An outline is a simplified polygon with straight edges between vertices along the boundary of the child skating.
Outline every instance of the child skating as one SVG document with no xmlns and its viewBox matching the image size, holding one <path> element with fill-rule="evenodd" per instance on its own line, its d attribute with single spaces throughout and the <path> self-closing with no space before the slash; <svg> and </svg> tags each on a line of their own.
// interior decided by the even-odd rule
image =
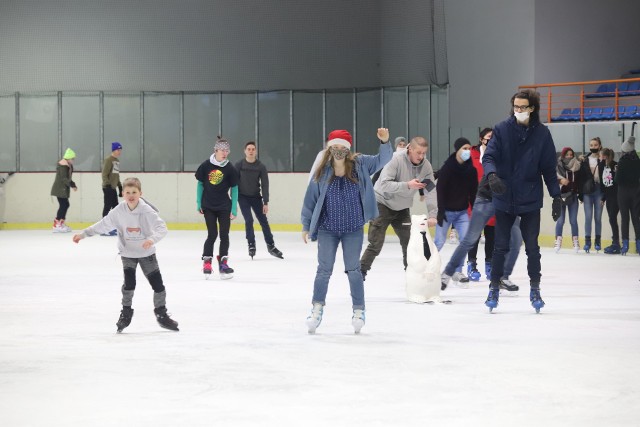
<svg viewBox="0 0 640 427">
<path fill-rule="evenodd" d="M 73 242 L 78 243 L 84 238 L 102 234 L 112 230 L 117 230 L 118 248 L 122 260 L 124 273 L 124 283 L 122 287 L 122 310 L 119 319 L 116 324 L 118 333 L 130 325 L 133 314 L 132 301 L 136 285 L 136 271 L 138 263 L 154 291 L 153 299 L 155 316 L 160 326 L 166 329 L 178 331 L 178 323 L 171 319 L 166 307 L 166 292 L 156 257 L 156 251 L 155 244 L 161 240 L 167 233 L 167 228 L 165 223 L 159 216 L 156 209 L 142 199 L 141 184 L 137 178 L 127 178 L 123 184 L 123 191 L 124 201 L 120 203 L 101 220 L 80 233 L 73 236 Z"/>
<path fill-rule="evenodd" d="M 209 158 L 200 165 L 195 174 L 197 181 L 197 211 L 204 215 L 208 233 L 202 252 L 203 272 L 208 280 L 212 272 L 212 262 L 215 242 L 219 234 L 220 242 L 217 259 L 221 279 L 229 279 L 233 277 L 234 270 L 228 264 L 229 235 L 231 220 L 237 216 L 238 185 L 238 174 L 232 163 L 228 159 L 231 144 L 225 139 L 219 136 L 214 146 L 214 151 Z"/>
</svg>

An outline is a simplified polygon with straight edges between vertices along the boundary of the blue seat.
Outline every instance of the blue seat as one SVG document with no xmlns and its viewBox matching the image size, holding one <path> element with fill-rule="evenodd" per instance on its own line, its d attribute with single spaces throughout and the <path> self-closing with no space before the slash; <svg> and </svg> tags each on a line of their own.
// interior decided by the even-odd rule
<svg viewBox="0 0 640 427">
<path fill-rule="evenodd" d="M 571 108 L 566 108 L 561 111 L 560 115 L 556 117 L 552 117 L 551 121 L 568 121 L 567 118 L 570 114 L 571 112 Z"/>
<path fill-rule="evenodd" d="M 598 86 L 595 93 L 589 93 L 585 95 L 586 98 L 590 98 L 607 97 L 614 96 L 615 92 L 615 83 L 612 83 L 608 84 L 602 84 Z"/>
<path fill-rule="evenodd" d="M 633 119 L 635 114 L 637 114 L 638 110 L 638 107 L 634 105 L 630 106 L 626 106 L 624 112 L 621 114 L 619 114 L 619 118 L 622 120 L 626 120 Z"/>
<path fill-rule="evenodd" d="M 566 117 L 564 121 L 580 121 L 580 108 L 573 108 L 569 114 Z"/>
<path fill-rule="evenodd" d="M 592 114 L 592 110 L 594 110 L 590 107 L 585 107 L 583 113 L 583 120 L 590 120 L 589 118 Z"/>
<path fill-rule="evenodd" d="M 618 84 L 617 88 L 619 96 L 622 96 L 620 95 L 628 90 L 628 83 L 624 82 Z"/>
<path fill-rule="evenodd" d="M 615 118 L 615 107 L 603 107 L 602 112 L 599 116 L 599 120 L 614 120 Z"/>
<path fill-rule="evenodd" d="M 585 108 L 584 119 L 586 121 L 591 121 L 600 120 L 600 118 L 602 114 L 602 107 L 594 107 L 592 108 Z M 587 111 L 587 110 L 592 110 L 588 112 Z"/>
<path fill-rule="evenodd" d="M 620 96 L 636 96 L 640 95 L 640 81 L 637 81 L 629 83 L 628 87 L 626 91 L 622 93 L 620 93 Z"/>
</svg>

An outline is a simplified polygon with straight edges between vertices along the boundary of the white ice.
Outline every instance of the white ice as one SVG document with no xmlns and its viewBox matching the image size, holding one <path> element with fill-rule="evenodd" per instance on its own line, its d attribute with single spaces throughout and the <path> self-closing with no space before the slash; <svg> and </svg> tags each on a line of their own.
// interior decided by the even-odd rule
<svg viewBox="0 0 640 427">
<path fill-rule="evenodd" d="M 452 288 L 445 293 L 452 305 L 420 305 L 406 302 L 399 242 L 391 235 L 366 280 L 367 321 L 360 335 L 353 335 L 349 292 L 340 252 L 331 282 L 323 321 L 315 335 L 307 335 L 305 319 L 309 311 L 316 264 L 316 244 L 304 244 L 299 233 L 276 233 L 276 243 L 284 254 L 284 261 L 269 256 L 259 233 L 257 258 L 248 258 L 243 232 L 231 232 L 230 265 L 237 271 L 233 280 L 203 279 L 200 257 L 205 231 L 171 231 L 158 246 L 158 259 L 167 290 L 167 308 L 180 325 L 180 332 L 163 331 L 154 320 L 151 288 L 139 271 L 132 325 L 121 334 L 115 334 L 120 307 L 122 272 L 114 238 L 97 236 L 73 245 L 70 234 L 55 235 L 47 231 L 0 231 L 0 426 L 436 426 L 640 426 L 640 258 L 634 253 L 624 257 L 542 249 L 542 295 L 547 304 L 537 316 L 529 303 L 524 249 L 511 279 L 522 287 L 518 297 L 503 297 L 492 315 L 484 305 L 488 282 L 484 280 L 466 289 Z M 441 252 L 446 262 L 455 247 L 447 243 Z"/>
</svg>

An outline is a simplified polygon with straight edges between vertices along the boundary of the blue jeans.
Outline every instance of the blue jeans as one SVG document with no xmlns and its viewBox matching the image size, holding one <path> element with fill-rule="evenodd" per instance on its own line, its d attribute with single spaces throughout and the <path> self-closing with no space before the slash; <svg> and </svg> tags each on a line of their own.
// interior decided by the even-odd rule
<svg viewBox="0 0 640 427">
<path fill-rule="evenodd" d="M 520 228 L 525 247 L 525 252 L 527 256 L 527 270 L 531 283 L 539 283 L 541 277 L 540 248 L 538 244 L 538 240 L 540 229 L 540 210 L 536 210 L 518 215 L 507 213 L 496 209 L 495 244 L 491 275 L 491 285 L 499 283 L 504 273 L 505 256 L 510 251 L 511 230 L 517 220 L 518 216 L 520 217 Z"/>
<path fill-rule="evenodd" d="M 441 226 L 437 225 L 435 235 L 435 244 L 438 250 L 441 250 L 447 238 L 447 233 L 451 224 L 454 226 L 458 234 L 460 241 L 464 239 L 467 233 L 469 226 L 469 216 L 467 210 L 463 210 L 461 211 L 445 211 L 446 220 L 443 220 L 443 225 Z M 464 257 L 456 267 L 455 271 L 461 272 L 464 261 Z M 465 253 L 465 255 L 468 251 L 468 248 Z"/>
<path fill-rule="evenodd" d="M 263 212 L 263 205 L 261 197 L 253 197 L 238 195 L 238 201 L 245 223 L 245 231 L 247 242 L 255 244 L 255 236 L 253 226 L 254 220 L 251 212 L 252 210 L 261 226 L 266 244 L 269 245 L 274 245 L 274 241 L 267 217 Z"/>
<path fill-rule="evenodd" d="M 365 309 L 363 278 L 360 269 L 360 255 L 363 244 L 363 229 L 348 233 L 336 233 L 324 230 L 319 230 L 317 239 L 318 249 L 318 266 L 314 283 L 314 287 L 312 303 L 319 303 L 324 305 L 328 288 L 328 283 L 333 271 L 338 246 L 341 242 L 345 271 L 349 280 L 353 309 Z"/>
<path fill-rule="evenodd" d="M 476 198 L 473 209 L 468 229 L 445 268 L 444 273 L 450 276 L 455 272 L 457 267 L 463 262 L 469 250 L 479 238 L 483 229 L 488 221 L 495 213 L 495 209 L 491 200 Z M 513 270 L 522 242 L 522 237 L 519 226 L 520 222 L 519 217 L 514 223 L 511 229 L 511 233 L 510 248 L 506 256 L 504 267 L 504 271 L 500 278 L 503 279 L 508 279 Z M 492 271 L 495 260 L 492 256 Z"/>
<path fill-rule="evenodd" d="M 556 221 L 555 236 L 562 236 L 563 227 L 565 222 L 566 212 L 568 211 L 570 225 L 571 227 L 571 236 L 579 236 L 578 223 L 577 225 L 578 205 L 579 205 L 578 200 L 574 195 L 573 200 L 568 206 L 563 203 L 560 218 Z"/>
<path fill-rule="evenodd" d="M 585 236 L 591 236 L 591 225 L 593 219 L 595 222 L 595 235 L 600 236 L 601 234 L 601 228 L 602 206 L 601 204 L 602 194 L 599 186 L 596 186 L 596 191 L 590 194 L 586 194 L 583 196 L 583 200 L 585 216 Z"/>
</svg>

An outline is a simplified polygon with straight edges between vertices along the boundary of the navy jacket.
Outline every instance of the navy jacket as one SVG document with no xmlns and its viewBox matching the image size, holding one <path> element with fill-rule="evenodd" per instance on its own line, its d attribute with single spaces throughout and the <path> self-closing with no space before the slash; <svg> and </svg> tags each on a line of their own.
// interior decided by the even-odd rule
<svg viewBox="0 0 640 427">
<path fill-rule="evenodd" d="M 503 195 L 493 195 L 494 209 L 516 215 L 541 209 L 543 205 L 543 196 L 542 177 L 552 198 L 560 195 L 560 188 L 557 181 L 556 172 L 556 150 L 549 129 L 537 120 L 531 118 L 528 127 L 517 124 L 515 117 L 511 116 L 494 127 L 493 135 L 487 146 L 483 159 L 484 176 L 494 173 L 505 183 L 507 190 Z"/>
</svg>

